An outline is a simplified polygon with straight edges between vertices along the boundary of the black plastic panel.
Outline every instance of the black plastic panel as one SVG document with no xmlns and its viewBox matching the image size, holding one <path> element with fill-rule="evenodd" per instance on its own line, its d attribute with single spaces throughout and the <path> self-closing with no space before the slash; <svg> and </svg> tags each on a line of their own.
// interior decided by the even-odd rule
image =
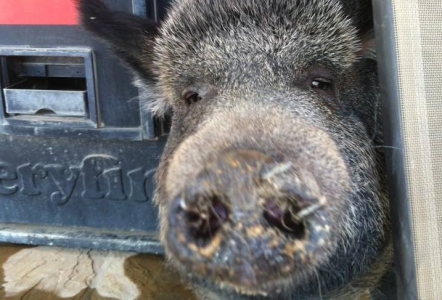
<svg viewBox="0 0 442 300">
<path fill-rule="evenodd" d="M 9 26 L 0 26 L 0 48 L 4 49 L 1 63 L 3 67 L 0 80 L 0 191 L 0 242 L 9 242 L 39 245 L 53 245 L 143 252 L 162 253 L 157 232 L 158 216 L 152 200 L 154 185 L 153 178 L 165 142 L 164 127 L 148 113 L 140 111 L 139 90 L 132 86 L 132 75 L 110 52 L 106 46 L 77 26 Z M 23 90 L 32 87 L 41 93 L 34 100 L 45 104 L 45 92 L 52 97 L 55 89 L 78 91 L 85 97 L 85 112 L 78 108 L 69 115 L 54 102 L 47 101 L 49 108 L 27 105 L 26 101 L 33 101 Z M 161 16 L 168 1 L 156 1 L 154 8 L 151 1 L 137 0 L 105 0 L 111 8 L 144 16 Z M 79 49 L 85 53 L 90 53 L 92 68 L 87 68 L 76 60 Z M 24 95 L 26 99 L 9 98 L 7 108 L 4 88 L 9 88 L 15 98 Z M 89 118 L 92 111 L 89 100 L 95 96 L 96 119 Z M 37 57 L 24 52 L 36 50 L 48 53 Z M 11 59 L 9 54 L 26 49 L 15 59 Z M 91 97 L 90 82 L 83 84 L 89 79 L 93 79 L 94 93 Z M 9 64 L 22 64 L 12 72 Z"/>
<path fill-rule="evenodd" d="M 157 216 L 152 204 L 153 175 L 162 149 L 162 142 L 124 142 L 108 141 L 102 142 L 63 138 L 44 140 L 37 138 L 14 137 L 10 139 L 17 151 L 11 151 L 8 145 L 0 144 L 0 220 L 7 222 L 33 223 L 66 226 L 81 226 L 127 230 L 155 230 Z"/>
</svg>

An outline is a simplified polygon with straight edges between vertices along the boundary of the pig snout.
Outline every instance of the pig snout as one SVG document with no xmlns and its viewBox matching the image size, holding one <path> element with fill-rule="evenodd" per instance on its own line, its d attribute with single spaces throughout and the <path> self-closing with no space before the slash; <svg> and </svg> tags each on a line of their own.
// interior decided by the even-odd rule
<svg viewBox="0 0 442 300">
<path fill-rule="evenodd" d="M 187 270 L 204 277 L 208 276 L 215 282 L 220 282 L 230 286 L 244 294 L 266 294 L 266 284 L 290 277 L 300 281 L 333 251 L 341 228 L 340 201 L 339 196 L 327 190 L 327 184 L 317 180 L 310 169 L 283 155 L 268 155 L 256 150 L 229 150 L 205 163 L 203 169 L 193 178 L 186 178 L 182 190 L 177 193 L 170 205 L 166 235 L 167 246 L 170 254 Z"/>
<path fill-rule="evenodd" d="M 288 172 L 291 167 L 291 163 L 276 163 L 272 158 L 255 151 L 242 150 L 244 151 L 233 151 L 221 156 L 216 162 L 210 165 L 198 176 L 196 181 L 189 184 L 183 194 L 176 199 L 176 210 L 170 214 L 171 222 L 180 222 L 173 228 L 183 228 L 186 242 L 193 242 L 197 248 L 203 249 L 211 243 L 223 226 L 228 226 L 229 219 L 238 223 L 244 223 L 243 219 L 249 217 L 267 220 L 267 227 L 275 227 L 275 230 L 291 234 L 296 238 L 303 239 L 305 234 L 304 218 L 308 211 L 320 209 L 324 198 L 318 195 L 317 186 L 313 179 L 309 179 L 307 184 L 302 184 L 298 178 L 290 178 L 282 173 Z M 292 185 L 298 180 L 299 186 L 291 186 L 289 191 L 285 186 Z M 282 178 L 272 181 L 279 174 Z M 260 216 L 255 212 L 262 212 Z M 303 210 L 301 206 L 307 206 Z M 313 188 L 308 187 L 309 183 Z M 307 198 L 303 201 L 303 196 Z"/>
<path fill-rule="evenodd" d="M 392 266 L 391 235 L 381 116 L 371 1 L 324 0 L 320 1 L 190 0 L 174 0 L 165 20 L 159 24 L 138 16 L 110 10 L 100 0 L 78 0 L 83 26 L 107 43 L 115 54 L 135 73 L 140 91 L 140 107 L 147 107 L 159 118 L 171 113 L 171 125 L 166 144 L 156 173 L 154 201 L 159 208 L 160 238 L 169 262 L 188 282 L 200 300 L 365 299 Z"/>
</svg>

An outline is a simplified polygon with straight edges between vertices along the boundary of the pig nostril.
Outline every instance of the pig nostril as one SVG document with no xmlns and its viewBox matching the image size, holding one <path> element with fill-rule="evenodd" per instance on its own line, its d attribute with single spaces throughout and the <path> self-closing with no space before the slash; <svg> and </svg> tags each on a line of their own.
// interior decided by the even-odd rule
<svg viewBox="0 0 442 300">
<path fill-rule="evenodd" d="M 297 217 L 293 208 L 289 209 L 288 207 L 284 208 L 280 206 L 277 202 L 273 201 L 268 201 L 264 207 L 264 211 L 263 215 L 265 219 L 270 225 L 275 227 L 279 229 L 280 231 L 291 235 L 298 239 L 304 238 L 305 234 L 305 226 L 302 220 Z"/>
<path fill-rule="evenodd" d="M 219 197 L 213 196 L 209 197 L 204 197 L 200 207 L 196 210 L 189 210 L 185 211 L 185 214 L 188 228 L 191 235 L 200 247 L 202 247 L 209 243 L 222 226 L 228 220 L 228 211 L 227 206 L 223 203 Z"/>
<path fill-rule="evenodd" d="M 187 213 L 186 211 L 186 217 L 189 224 L 199 224 L 201 221 L 201 215 L 197 212 L 192 211 L 188 211 Z"/>
</svg>

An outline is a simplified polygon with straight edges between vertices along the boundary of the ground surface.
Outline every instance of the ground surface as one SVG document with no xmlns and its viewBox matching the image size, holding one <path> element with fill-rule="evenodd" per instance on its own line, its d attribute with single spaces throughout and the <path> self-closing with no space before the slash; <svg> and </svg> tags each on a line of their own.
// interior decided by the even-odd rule
<svg viewBox="0 0 442 300">
<path fill-rule="evenodd" d="M 73 249 L 64 249 L 52 247 L 31 247 L 0 244 L 0 300 L 6 299 L 41 300 L 105 300 L 196 300 L 190 291 L 182 285 L 176 273 L 166 267 L 161 257 L 152 255 L 138 255 L 131 253 L 93 251 Z M 395 278 L 393 272 L 384 281 L 384 287 L 373 299 L 380 300 L 391 300 L 396 299 L 394 285 Z M 370 297 L 359 299 L 360 300 L 370 299 Z"/>
<path fill-rule="evenodd" d="M 161 257 L 149 255 L 136 255 L 132 253 L 107 253 L 94 251 L 41 247 L 30 247 L 0 244 L 0 299 L 49 300 L 67 299 L 84 300 L 100 300 L 104 299 L 121 300 L 195 300 L 192 294 L 180 282 L 177 275 L 165 266 Z"/>
</svg>

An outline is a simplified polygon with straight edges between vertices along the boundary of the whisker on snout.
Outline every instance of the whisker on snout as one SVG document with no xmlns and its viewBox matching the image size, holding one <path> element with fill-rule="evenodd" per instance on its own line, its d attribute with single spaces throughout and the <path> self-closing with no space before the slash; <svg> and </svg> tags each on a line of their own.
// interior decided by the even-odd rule
<svg viewBox="0 0 442 300">
<path fill-rule="evenodd" d="M 310 206 L 298 212 L 296 215 L 298 218 L 303 219 L 312 214 L 324 206 L 324 205 L 319 203 Z"/>
<path fill-rule="evenodd" d="M 261 178 L 264 180 L 269 180 L 269 179 L 274 177 L 279 174 L 287 172 L 293 166 L 291 162 L 286 162 L 288 163 L 284 163 L 276 165 L 276 166 L 262 174 Z"/>
<path fill-rule="evenodd" d="M 405 150 L 402 148 L 392 146 L 378 145 L 377 146 L 373 146 L 373 148 L 377 149 L 378 148 L 382 148 L 389 149 L 398 150 L 402 152 Z"/>
<path fill-rule="evenodd" d="M 180 201 L 179 205 L 180 207 L 183 211 L 187 211 L 188 209 L 188 208 L 185 198 L 182 198 Z"/>
<path fill-rule="evenodd" d="M 326 203 L 326 201 L 325 197 L 321 197 L 319 200 L 319 203 L 314 204 L 299 211 L 296 216 L 301 219 L 303 219 L 312 214 L 318 210 L 324 207 Z"/>
</svg>

